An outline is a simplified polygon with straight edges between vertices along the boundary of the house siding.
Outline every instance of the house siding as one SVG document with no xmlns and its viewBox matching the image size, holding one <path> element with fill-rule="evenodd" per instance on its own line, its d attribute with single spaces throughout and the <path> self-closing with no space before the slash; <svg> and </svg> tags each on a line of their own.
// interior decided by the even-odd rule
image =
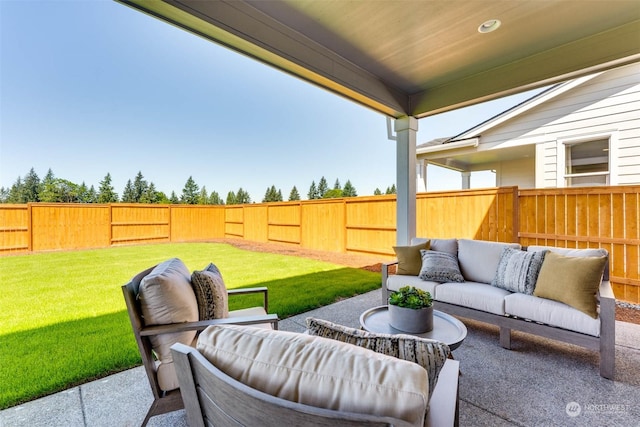
<svg viewBox="0 0 640 427">
<path fill-rule="evenodd" d="M 610 152 L 611 158 L 611 183 L 619 185 L 640 184 L 640 64 L 633 64 L 605 72 L 532 109 L 515 119 L 491 129 L 481 137 L 481 142 L 478 151 L 509 145 L 536 144 L 535 167 L 526 169 L 531 176 L 520 170 L 520 176 L 516 176 L 517 163 L 512 168 L 503 162 L 500 167 L 503 175 L 500 185 L 532 185 L 539 188 L 558 186 L 563 180 L 558 165 L 559 159 L 558 145 L 559 141 L 576 138 L 589 138 L 593 135 L 615 134 Z"/>
<path fill-rule="evenodd" d="M 524 189 L 535 188 L 536 184 L 535 179 L 535 158 L 527 158 L 523 159 L 505 162 L 501 162 L 497 168 L 497 175 L 496 180 L 497 186 L 503 187 L 512 186 L 517 186 Z"/>
</svg>

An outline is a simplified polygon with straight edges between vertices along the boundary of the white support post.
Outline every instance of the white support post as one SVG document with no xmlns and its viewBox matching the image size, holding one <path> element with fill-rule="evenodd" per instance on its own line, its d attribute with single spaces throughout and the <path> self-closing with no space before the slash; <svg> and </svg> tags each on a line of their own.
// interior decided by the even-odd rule
<svg viewBox="0 0 640 427">
<path fill-rule="evenodd" d="M 462 188 L 463 190 L 468 189 L 470 189 L 470 184 L 471 172 L 467 171 L 463 172 L 461 172 L 462 182 Z"/>
<path fill-rule="evenodd" d="M 416 190 L 418 193 L 427 191 L 427 168 L 428 164 L 427 164 L 426 160 L 422 159 L 418 160 L 417 169 Z"/>
<path fill-rule="evenodd" d="M 418 124 L 418 120 L 413 117 L 403 117 L 395 121 L 395 128 L 397 143 L 396 165 L 397 171 L 397 181 L 396 185 L 397 193 L 397 234 L 396 243 L 400 246 L 408 245 L 410 241 L 416 234 L 416 147 Z"/>
</svg>

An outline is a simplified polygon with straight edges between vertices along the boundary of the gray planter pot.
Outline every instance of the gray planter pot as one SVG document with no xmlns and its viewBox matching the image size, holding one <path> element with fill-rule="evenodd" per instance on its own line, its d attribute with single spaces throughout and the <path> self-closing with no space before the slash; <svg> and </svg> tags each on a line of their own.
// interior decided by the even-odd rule
<svg viewBox="0 0 640 427">
<path fill-rule="evenodd" d="M 414 309 L 396 306 L 397 305 L 389 305 L 389 322 L 392 327 L 401 331 L 409 333 L 423 333 L 431 331 L 433 328 L 433 306 L 420 309 Z"/>
</svg>

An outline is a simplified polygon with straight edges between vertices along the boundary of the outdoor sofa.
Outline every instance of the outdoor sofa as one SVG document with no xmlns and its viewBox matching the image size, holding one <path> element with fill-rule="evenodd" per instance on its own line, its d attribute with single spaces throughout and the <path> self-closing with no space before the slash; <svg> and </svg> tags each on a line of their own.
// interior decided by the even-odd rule
<svg viewBox="0 0 640 427">
<path fill-rule="evenodd" d="M 510 349 L 512 329 L 580 346 L 600 352 L 600 375 L 609 379 L 614 379 L 615 361 L 615 299 L 609 279 L 608 252 L 602 249 L 571 249 L 543 246 L 530 246 L 524 249 L 518 244 L 465 239 L 441 239 L 413 238 L 409 247 L 394 247 L 398 260 L 382 265 L 382 300 L 386 305 L 389 293 L 405 286 L 413 286 L 431 292 L 436 309 L 452 315 L 498 325 L 500 332 L 500 346 Z M 396 274 L 389 274 L 392 265 L 397 266 Z"/>
</svg>

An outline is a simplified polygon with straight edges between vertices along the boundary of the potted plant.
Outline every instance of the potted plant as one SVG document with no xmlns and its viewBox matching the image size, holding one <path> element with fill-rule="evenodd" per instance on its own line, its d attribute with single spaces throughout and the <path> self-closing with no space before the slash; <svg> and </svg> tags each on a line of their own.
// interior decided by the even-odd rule
<svg viewBox="0 0 640 427">
<path fill-rule="evenodd" d="M 389 306 L 390 325 L 394 328 L 409 333 L 424 333 L 433 330 L 433 300 L 430 293 L 416 288 L 412 286 L 405 286 L 390 295 L 388 300 Z"/>
</svg>

